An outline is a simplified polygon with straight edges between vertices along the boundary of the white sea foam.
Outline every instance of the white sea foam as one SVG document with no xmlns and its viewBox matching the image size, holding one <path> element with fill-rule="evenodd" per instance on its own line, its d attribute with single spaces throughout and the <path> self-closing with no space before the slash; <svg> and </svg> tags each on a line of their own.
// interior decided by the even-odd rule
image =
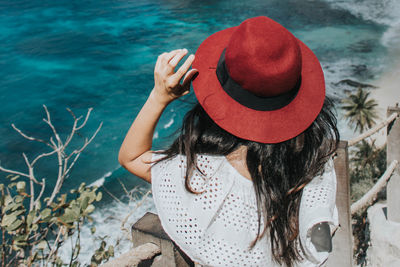
<svg viewBox="0 0 400 267">
<path fill-rule="evenodd" d="M 174 120 L 175 119 L 171 118 L 168 123 L 167 122 L 164 126 L 164 129 L 166 129 L 170 127 L 174 122 Z"/>
<path fill-rule="evenodd" d="M 388 30 L 384 33 L 381 39 L 381 43 L 387 47 L 391 48 L 399 46 L 400 40 L 400 0 L 366 0 L 362 1 L 356 0 L 324 0 L 330 3 L 332 7 L 343 9 L 347 10 L 354 15 L 373 22 L 389 26 Z"/>
<path fill-rule="evenodd" d="M 154 139 L 160 138 L 159 137 L 159 133 L 157 132 L 155 132 L 153 138 Z"/>
<path fill-rule="evenodd" d="M 99 248 L 101 241 L 100 237 L 105 237 L 106 244 L 115 246 L 117 242 L 119 244 L 115 248 L 115 256 L 117 257 L 126 252 L 131 248 L 132 244 L 130 240 L 130 227 L 133 224 L 148 211 L 155 213 L 155 209 L 151 195 L 143 200 L 141 199 L 131 201 L 127 204 L 114 201 L 108 204 L 106 208 L 96 209 L 92 216 L 95 223 L 94 225 L 89 223 L 84 226 L 81 231 L 81 250 L 80 252 L 79 261 L 84 264 L 89 264 L 91 257 L 96 249 Z M 71 242 L 67 242 L 60 248 L 60 255 L 64 262 L 68 261 L 71 254 Z M 129 216 L 124 225 L 127 231 L 121 230 L 121 224 L 127 216 Z M 94 226 L 96 227 L 96 233 L 92 236 L 90 228 Z M 73 240 L 75 241 L 76 237 L 74 235 Z M 131 216 L 129 212 L 133 212 Z"/>
<path fill-rule="evenodd" d="M 398 92 L 398 85 L 400 81 L 400 72 L 398 71 L 400 66 L 400 0 L 366 0 L 362 1 L 356 0 L 325 0 L 328 2 L 334 7 L 348 10 L 350 12 L 354 15 L 362 18 L 382 25 L 386 25 L 387 29 L 381 37 L 380 43 L 388 49 L 388 61 L 378 65 L 380 66 L 382 75 L 372 82 L 379 87 L 379 90 L 372 91 L 373 98 L 376 99 L 379 105 L 378 109 L 380 118 L 384 118 L 386 115 L 386 107 L 395 105 L 395 103 L 400 101 L 400 95 Z M 378 134 L 377 144 L 380 145 L 384 143 L 386 135 L 384 131 Z M 341 123 L 343 124 L 342 120 L 339 120 L 339 128 Z M 344 135 L 348 136 L 348 132 Z"/>
<path fill-rule="evenodd" d="M 106 173 L 101 177 L 89 185 L 90 187 L 95 186 L 99 187 L 103 185 L 106 179 L 106 178 L 110 177 L 113 173 L 114 172 L 120 168 L 122 167 L 119 165 L 118 165 L 112 170 L 114 171 L 110 171 Z"/>
<path fill-rule="evenodd" d="M 391 26 L 383 35 L 381 39 L 381 43 L 385 46 L 392 49 L 399 49 L 400 39 L 400 20 L 398 23 Z"/>
<path fill-rule="evenodd" d="M 372 21 L 376 23 L 392 26 L 396 24 L 400 21 L 400 2 L 397 0 L 365 0 L 361 1 L 357 0 L 324 0 L 330 3 L 333 7 L 347 10 L 356 16 L 368 20 Z"/>
</svg>

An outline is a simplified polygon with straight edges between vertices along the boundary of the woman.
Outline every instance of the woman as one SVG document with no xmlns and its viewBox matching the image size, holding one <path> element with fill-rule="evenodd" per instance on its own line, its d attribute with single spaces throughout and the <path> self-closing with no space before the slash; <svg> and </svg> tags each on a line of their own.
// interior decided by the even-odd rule
<svg viewBox="0 0 400 267">
<path fill-rule="evenodd" d="M 318 266 L 326 260 L 330 249 L 330 235 L 337 223 L 337 211 L 335 205 L 336 180 L 331 157 L 336 149 L 339 136 L 329 100 L 325 100 L 325 87 L 323 73 L 318 60 L 309 48 L 278 23 L 266 17 L 256 17 L 245 20 L 238 26 L 220 31 L 208 37 L 200 46 L 195 55 L 190 55 L 175 73 L 175 68 L 188 51 L 184 48 L 161 54 L 157 60 L 154 73 L 155 85 L 148 99 L 134 121 L 126 136 L 119 153 L 119 162 L 129 171 L 152 184 L 153 197 L 164 230 L 191 259 L 200 264 L 210 266 Z M 158 152 L 151 151 L 154 129 L 165 107 L 174 100 L 189 93 L 191 81 L 199 103 L 186 114 L 180 135 L 168 149 Z"/>
</svg>

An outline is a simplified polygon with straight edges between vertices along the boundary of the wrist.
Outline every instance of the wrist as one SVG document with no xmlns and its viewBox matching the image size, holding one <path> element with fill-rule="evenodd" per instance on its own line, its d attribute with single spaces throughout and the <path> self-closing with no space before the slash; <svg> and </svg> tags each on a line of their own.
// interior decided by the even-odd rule
<svg viewBox="0 0 400 267">
<path fill-rule="evenodd" d="M 172 102 L 172 99 L 165 99 L 167 98 L 160 96 L 162 95 L 157 94 L 156 89 L 155 91 L 154 87 L 149 96 L 149 100 L 154 104 L 156 105 L 164 108 L 165 107 L 171 102 Z"/>
</svg>

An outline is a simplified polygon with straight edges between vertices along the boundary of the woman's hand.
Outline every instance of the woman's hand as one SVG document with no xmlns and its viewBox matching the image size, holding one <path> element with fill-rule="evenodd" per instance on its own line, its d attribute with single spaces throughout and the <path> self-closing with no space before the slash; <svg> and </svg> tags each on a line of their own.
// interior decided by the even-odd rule
<svg viewBox="0 0 400 267">
<path fill-rule="evenodd" d="M 194 54 L 190 55 L 182 65 L 175 73 L 174 70 L 183 57 L 188 53 L 187 49 L 177 49 L 179 50 L 174 50 L 168 53 L 164 53 L 159 56 L 155 65 L 154 76 L 155 85 L 152 91 L 151 95 L 155 100 L 161 104 L 166 105 L 178 98 L 189 93 L 191 80 L 194 80 L 198 73 L 198 70 L 194 69 L 188 71 L 194 59 Z M 179 82 L 185 74 L 182 84 Z"/>
<path fill-rule="evenodd" d="M 188 52 L 185 48 L 161 54 L 157 60 L 154 73 L 155 85 L 151 94 L 132 124 L 120 148 L 118 159 L 121 165 L 133 174 L 138 176 L 151 183 L 151 167 L 152 153 L 151 149 L 154 130 L 161 115 L 168 103 L 181 96 L 189 93 L 190 83 L 195 77 L 198 71 L 194 69 L 188 71 L 194 59 L 194 55 L 190 55 L 179 69 L 174 73 L 175 68 L 179 62 Z M 182 84 L 179 82 L 185 74 Z"/>
</svg>

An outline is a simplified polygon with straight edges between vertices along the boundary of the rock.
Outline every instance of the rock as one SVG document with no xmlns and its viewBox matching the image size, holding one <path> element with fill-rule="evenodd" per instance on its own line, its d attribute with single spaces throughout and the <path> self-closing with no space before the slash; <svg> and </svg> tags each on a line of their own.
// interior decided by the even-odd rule
<svg viewBox="0 0 400 267">
<path fill-rule="evenodd" d="M 117 258 L 110 261 L 100 266 L 103 267 L 112 267 L 116 266 L 123 267 L 150 266 L 152 261 L 155 256 L 161 253 L 161 249 L 158 245 L 151 243 L 147 243 L 130 250 Z"/>
</svg>

